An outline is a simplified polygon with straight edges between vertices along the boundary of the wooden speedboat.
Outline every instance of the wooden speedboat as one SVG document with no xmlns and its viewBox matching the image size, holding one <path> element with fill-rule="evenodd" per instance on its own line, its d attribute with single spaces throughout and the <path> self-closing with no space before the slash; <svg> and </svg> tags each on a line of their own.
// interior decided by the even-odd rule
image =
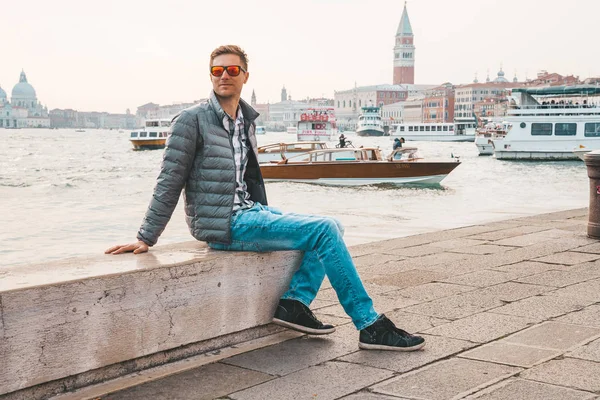
<svg viewBox="0 0 600 400">
<path fill-rule="evenodd" d="M 314 141 L 302 141 L 304 142 L 280 143 L 274 143 L 258 147 L 258 159 L 259 163 L 263 163 L 273 161 L 279 161 L 283 159 L 287 159 L 295 156 L 299 154 L 306 153 L 315 150 L 324 149 L 328 148 L 326 142 Z"/>
<path fill-rule="evenodd" d="M 404 184 L 409 183 L 435 184 L 440 182 L 461 163 L 457 161 L 426 161 L 418 155 L 417 149 L 413 147 L 399 148 L 387 157 L 383 157 L 380 148 L 362 148 L 322 149 L 312 151 L 289 158 L 260 165 L 264 180 L 278 180 L 337 185 L 364 185 L 382 183 Z"/>
</svg>

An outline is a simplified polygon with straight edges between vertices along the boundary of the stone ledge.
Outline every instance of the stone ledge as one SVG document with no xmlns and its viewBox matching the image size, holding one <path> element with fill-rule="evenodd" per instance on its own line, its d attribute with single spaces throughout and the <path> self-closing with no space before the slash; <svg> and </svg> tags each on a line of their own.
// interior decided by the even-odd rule
<svg viewBox="0 0 600 400">
<path fill-rule="evenodd" d="M 301 254 L 297 252 L 252 253 L 212 251 L 200 242 L 188 242 L 174 245 L 159 246 L 144 255 L 97 256 L 62 260 L 57 262 L 4 269 L 0 279 L 0 396 L 13 392 L 10 397 L 19 399 L 19 392 L 30 394 L 22 398 L 42 398 L 61 389 L 67 390 L 155 365 L 273 333 L 274 327 L 260 327 L 270 322 L 278 299 L 288 286 L 293 272 L 299 265 Z"/>
</svg>

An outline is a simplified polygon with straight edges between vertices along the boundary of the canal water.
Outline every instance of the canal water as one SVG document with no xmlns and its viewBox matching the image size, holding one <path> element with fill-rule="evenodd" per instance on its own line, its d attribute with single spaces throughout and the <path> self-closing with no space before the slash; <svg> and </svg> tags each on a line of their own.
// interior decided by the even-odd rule
<svg viewBox="0 0 600 400">
<path fill-rule="evenodd" d="M 149 201 L 161 161 L 162 151 L 132 151 L 127 131 L 89 130 L 80 133 L 73 130 L 0 130 L 0 267 L 85 255 L 98 254 L 111 245 L 133 241 Z M 286 211 L 327 215 L 339 218 L 346 228 L 346 240 L 349 245 L 554 211 L 588 206 L 588 180 L 584 163 L 579 161 L 551 162 L 514 162 L 479 156 L 474 143 L 409 142 L 405 145 L 417 146 L 425 159 L 460 158 L 461 164 L 438 186 L 410 186 L 378 185 L 359 187 L 334 187 L 303 183 L 275 182 L 266 184 L 269 203 Z M 181 200 L 158 244 L 192 240 L 185 223 Z M 393 145 L 389 137 L 365 138 L 344 132 L 355 146 L 380 146 L 387 153 Z M 296 136 L 285 133 L 269 133 L 257 137 L 259 145 L 283 141 L 294 141 Z"/>
</svg>

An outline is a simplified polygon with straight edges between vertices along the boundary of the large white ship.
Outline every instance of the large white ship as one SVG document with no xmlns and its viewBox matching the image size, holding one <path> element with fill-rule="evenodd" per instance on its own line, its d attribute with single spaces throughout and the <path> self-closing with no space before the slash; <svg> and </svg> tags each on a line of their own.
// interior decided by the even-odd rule
<svg viewBox="0 0 600 400">
<path fill-rule="evenodd" d="M 512 101 L 505 120 L 513 126 L 503 138 L 498 138 L 493 140 L 495 158 L 515 160 L 521 159 L 540 160 L 554 160 L 577 159 L 577 155 L 572 152 L 576 149 L 583 148 L 591 150 L 600 149 L 600 87 L 592 85 L 578 85 L 535 88 L 517 88 L 512 90 Z"/>
</svg>

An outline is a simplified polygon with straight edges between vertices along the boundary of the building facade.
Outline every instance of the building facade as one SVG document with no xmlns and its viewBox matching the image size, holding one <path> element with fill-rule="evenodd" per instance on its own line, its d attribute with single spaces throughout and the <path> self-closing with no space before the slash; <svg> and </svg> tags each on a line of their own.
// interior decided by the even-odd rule
<svg viewBox="0 0 600 400">
<path fill-rule="evenodd" d="M 427 123 L 452 123 L 454 120 L 454 112 L 455 90 L 454 86 L 450 83 L 446 83 L 430 90 L 425 91 L 425 96 L 423 99 L 423 118 L 422 122 Z"/>
<path fill-rule="evenodd" d="M 415 80 L 415 75 L 414 71 L 415 63 L 415 55 L 414 36 L 408 15 L 406 5 L 405 3 L 400 22 L 395 36 L 394 57 L 393 82 L 394 85 L 405 84 L 414 84 Z"/>
<path fill-rule="evenodd" d="M 0 87 L 0 128 L 43 128 L 50 127 L 50 120 L 47 108 L 38 101 L 36 92 L 32 85 L 28 82 L 25 72 L 22 71 L 19 78 L 19 82 L 12 89 L 10 103 L 8 100 L 6 92 Z"/>
</svg>

